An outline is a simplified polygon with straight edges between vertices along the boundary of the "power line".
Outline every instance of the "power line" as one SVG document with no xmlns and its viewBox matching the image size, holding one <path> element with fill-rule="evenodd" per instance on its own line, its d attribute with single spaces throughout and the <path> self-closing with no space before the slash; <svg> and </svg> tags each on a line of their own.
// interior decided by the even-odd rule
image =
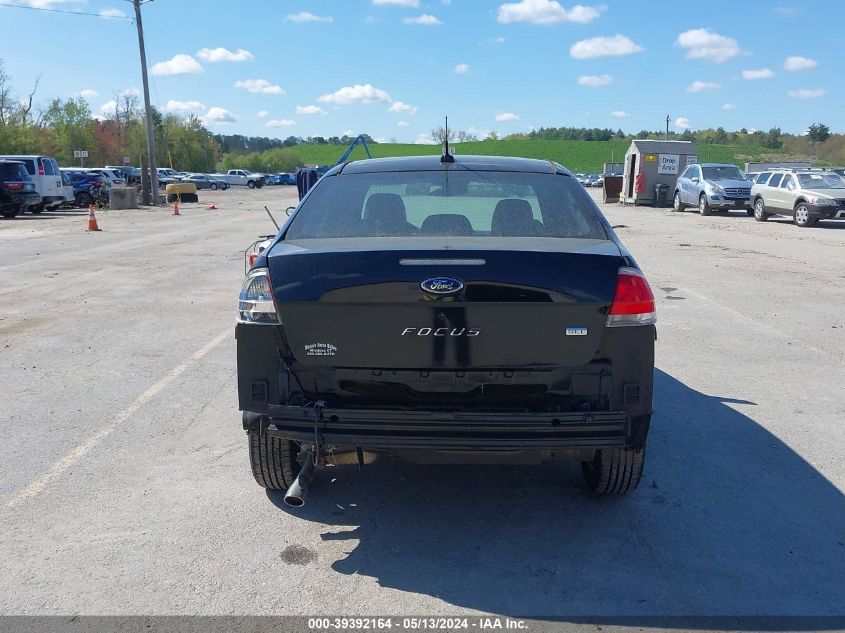
<svg viewBox="0 0 845 633">
<path fill-rule="evenodd" d="M 106 19 L 123 19 L 132 20 L 132 16 L 121 15 L 123 16 L 109 15 L 103 15 L 99 13 L 65 10 L 42 7 L 37 7 L 0 2 L 0 6 L 30 10 L 57 13 L 96 17 Z"/>
</svg>

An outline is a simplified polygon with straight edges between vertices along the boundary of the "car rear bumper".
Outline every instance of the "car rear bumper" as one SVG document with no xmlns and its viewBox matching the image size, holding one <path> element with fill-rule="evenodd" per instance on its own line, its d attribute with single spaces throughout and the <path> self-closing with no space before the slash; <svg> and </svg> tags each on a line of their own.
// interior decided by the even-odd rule
<svg viewBox="0 0 845 633">
<path fill-rule="evenodd" d="M 270 405 L 269 415 L 249 414 L 243 417 L 246 430 L 260 430 L 270 435 L 288 438 L 302 442 L 312 442 L 318 434 L 322 445 L 339 448 L 361 447 L 368 450 L 419 449 L 480 451 L 487 450 L 538 450 L 594 449 L 644 445 L 651 415 L 632 416 L 625 412 L 614 411 L 582 413 L 562 412 L 458 412 L 323 408 Z"/>
</svg>

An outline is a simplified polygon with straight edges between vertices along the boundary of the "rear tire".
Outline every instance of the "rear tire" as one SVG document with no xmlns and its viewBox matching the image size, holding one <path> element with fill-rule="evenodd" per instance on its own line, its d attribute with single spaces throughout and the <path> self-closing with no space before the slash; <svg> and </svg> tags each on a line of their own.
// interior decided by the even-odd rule
<svg viewBox="0 0 845 633">
<path fill-rule="evenodd" d="M 645 455 L 645 448 L 637 449 L 623 449 L 616 448 L 598 450 L 592 462 L 582 462 L 582 472 L 586 485 L 590 491 L 597 495 L 626 494 L 634 490 L 640 482 L 643 470 Z"/>
<path fill-rule="evenodd" d="M 710 216 L 712 213 L 712 209 L 709 204 L 705 195 L 701 194 L 699 198 L 699 206 L 698 204 L 699 213 L 703 216 Z"/>
<path fill-rule="evenodd" d="M 43 212 L 44 210 L 44 204 L 40 205 L 31 206 L 27 209 L 33 214 L 39 214 Z"/>
<path fill-rule="evenodd" d="M 679 212 L 683 212 L 687 206 L 682 203 L 681 198 L 679 192 L 675 192 L 673 200 L 673 207 L 674 211 Z"/>
<path fill-rule="evenodd" d="M 248 431 L 249 457 L 253 475 L 257 483 L 264 488 L 275 490 L 287 490 L 293 482 L 300 470 L 300 465 L 297 460 L 299 449 L 298 445 L 291 440 L 261 434 L 255 431 Z"/>
<path fill-rule="evenodd" d="M 753 215 L 756 221 L 760 222 L 764 222 L 768 220 L 770 214 L 766 213 L 765 208 L 765 204 L 762 198 L 758 198 L 754 203 Z"/>
<path fill-rule="evenodd" d="M 746 213 L 748 217 L 754 217 L 755 213 L 753 209 L 746 209 Z"/>
<path fill-rule="evenodd" d="M 5 210 L 1 212 L 0 212 L 4 218 L 8 219 L 12 219 L 16 217 L 18 213 L 18 210 Z"/>
</svg>

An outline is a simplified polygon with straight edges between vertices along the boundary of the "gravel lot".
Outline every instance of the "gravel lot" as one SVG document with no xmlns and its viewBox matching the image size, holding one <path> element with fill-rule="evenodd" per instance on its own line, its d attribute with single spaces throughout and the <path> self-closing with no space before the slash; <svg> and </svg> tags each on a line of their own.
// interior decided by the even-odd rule
<svg viewBox="0 0 845 633">
<path fill-rule="evenodd" d="M 584 493 L 575 464 L 539 468 L 427 467 L 382 460 L 362 471 L 346 466 L 320 472 L 304 509 L 285 509 L 279 494 L 267 494 L 252 482 L 237 408 L 233 329 L 236 296 L 243 274 L 243 247 L 273 229 L 261 205 L 280 210 L 296 201 L 292 186 L 252 191 L 201 192 L 201 205 L 183 205 L 181 218 L 164 209 L 99 212 L 100 233 L 87 233 L 85 213 L 70 210 L 0 222 L 0 422 L 2 426 L 0 496 L 0 614 L 493 614 L 551 616 L 603 625 L 617 616 L 641 616 L 640 626 L 695 628 L 682 618 L 671 627 L 661 616 L 732 615 L 845 615 L 845 221 L 801 230 L 782 219 L 760 224 L 740 213 L 707 218 L 660 209 L 603 205 L 603 209 L 647 274 L 659 303 L 655 412 L 643 485 L 629 498 L 596 500 Z"/>
</svg>

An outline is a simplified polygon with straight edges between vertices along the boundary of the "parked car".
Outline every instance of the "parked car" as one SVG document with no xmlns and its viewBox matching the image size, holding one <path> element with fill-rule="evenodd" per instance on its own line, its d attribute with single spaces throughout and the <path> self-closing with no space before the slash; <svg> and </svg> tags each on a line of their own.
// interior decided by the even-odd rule
<svg viewBox="0 0 845 633">
<path fill-rule="evenodd" d="M 277 176 L 279 180 L 279 184 L 286 185 L 291 185 L 296 186 L 296 178 L 295 174 L 289 173 L 278 173 Z"/>
<path fill-rule="evenodd" d="M 841 176 L 845 176 L 845 167 L 833 167 L 835 168 L 830 168 L 829 171 L 836 173 Z"/>
<path fill-rule="evenodd" d="M 32 213 L 40 213 L 46 208 L 51 210 L 64 204 L 64 195 L 60 169 L 56 160 L 52 157 L 35 155 L 20 155 L 14 156 L 0 156 L 0 160 L 11 160 L 23 163 L 31 179 L 36 191 L 41 196 L 41 202 L 29 208 Z"/>
<path fill-rule="evenodd" d="M 109 187 L 124 187 L 126 184 L 126 180 L 122 172 L 115 169 L 105 168 L 86 168 L 77 170 L 90 173 L 101 174 L 108 183 Z"/>
<path fill-rule="evenodd" d="M 338 456 L 364 463 L 368 453 L 383 453 L 424 463 L 469 462 L 538 464 L 553 459 L 579 460 L 587 487 L 597 495 L 624 494 L 634 490 L 641 478 L 651 413 L 654 366 L 655 300 L 644 275 L 589 195 L 562 166 L 537 159 L 457 155 L 452 162 L 441 162 L 439 155 L 356 161 L 334 168 L 316 183 L 248 273 L 240 291 L 236 331 L 238 392 L 254 478 L 262 487 L 285 490 L 287 504 L 301 506 L 314 469 Z M 414 190 L 436 192 L 437 204 L 420 204 Z M 522 185 L 531 195 L 517 199 L 504 192 L 512 185 Z M 497 198 L 477 193 L 498 191 Z"/>
<path fill-rule="evenodd" d="M 603 177 L 596 173 L 591 173 L 586 175 L 587 186 L 592 187 L 601 187 L 603 184 Z"/>
<path fill-rule="evenodd" d="M 711 215 L 713 210 L 722 211 L 733 209 L 744 210 L 749 216 L 754 214 L 751 208 L 750 196 L 752 183 L 740 169 L 734 165 L 730 164 L 703 163 L 689 165 L 677 179 L 673 195 L 673 206 L 676 211 L 682 211 L 688 206 L 695 206 L 701 215 Z"/>
<path fill-rule="evenodd" d="M 822 219 L 845 219 L 845 177 L 831 171 L 809 170 L 774 170 L 762 181 L 763 173 L 752 188 L 753 212 L 755 219 L 762 222 L 767 220 L 772 215 L 780 215 L 791 216 L 798 227 L 810 227 Z"/>
<path fill-rule="evenodd" d="M 103 202 L 108 200 L 108 191 L 109 187 L 107 179 L 101 174 L 95 172 L 77 171 L 63 168 L 62 172 L 67 174 L 72 183 L 75 206 L 79 208 L 86 208 L 99 202 Z"/>
<path fill-rule="evenodd" d="M 29 209 L 39 206 L 42 202 L 41 197 L 37 192 L 24 164 L 17 161 L 9 161 L 0 159 L 0 214 L 6 218 L 13 218 Z"/>
<path fill-rule="evenodd" d="M 69 206 L 75 206 L 75 194 L 72 180 L 69 173 L 64 170 L 60 170 L 63 186 L 64 205 Z"/>
<path fill-rule="evenodd" d="M 190 182 L 195 184 L 198 190 L 208 189 L 215 190 L 225 190 L 229 188 L 229 186 L 226 182 L 204 174 L 189 174 L 181 179 L 181 182 Z"/>
<path fill-rule="evenodd" d="M 232 186 L 246 186 L 249 188 L 262 188 L 266 183 L 266 174 L 253 173 L 248 170 L 233 169 L 224 174 L 211 174 L 215 179 L 223 180 Z"/>
</svg>

